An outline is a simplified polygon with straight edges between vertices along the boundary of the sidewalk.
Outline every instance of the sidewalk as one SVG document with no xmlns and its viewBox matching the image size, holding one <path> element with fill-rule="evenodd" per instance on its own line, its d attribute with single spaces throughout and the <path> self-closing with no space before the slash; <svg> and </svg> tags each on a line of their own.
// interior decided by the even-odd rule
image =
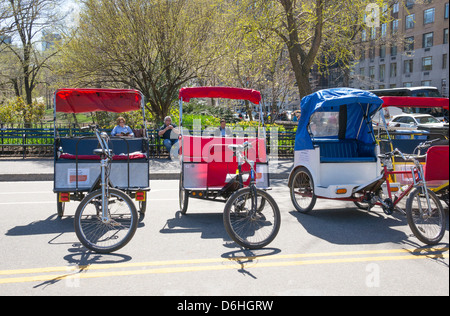
<svg viewBox="0 0 450 316">
<path fill-rule="evenodd" d="M 13 158 L 9 159 L 0 159 L 0 181 L 53 181 L 53 176 L 54 168 L 53 159 L 16 159 Z M 172 161 L 165 159 L 150 159 L 150 180 L 175 180 L 179 179 L 180 169 L 180 164 L 178 160 Z M 293 164 L 293 159 L 285 159 L 276 161 L 272 160 L 269 164 L 270 179 L 287 179 L 292 168 Z"/>
</svg>

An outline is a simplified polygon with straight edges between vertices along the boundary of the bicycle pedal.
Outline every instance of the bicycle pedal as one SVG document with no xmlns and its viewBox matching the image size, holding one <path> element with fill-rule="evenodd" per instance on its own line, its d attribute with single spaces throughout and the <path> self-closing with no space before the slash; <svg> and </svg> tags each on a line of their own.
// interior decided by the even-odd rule
<svg viewBox="0 0 450 316">
<path fill-rule="evenodd" d="M 386 215 L 392 215 L 394 211 L 394 205 L 391 199 L 389 198 L 388 198 L 383 201 L 384 203 L 384 205 L 382 207 L 383 210 Z"/>
</svg>

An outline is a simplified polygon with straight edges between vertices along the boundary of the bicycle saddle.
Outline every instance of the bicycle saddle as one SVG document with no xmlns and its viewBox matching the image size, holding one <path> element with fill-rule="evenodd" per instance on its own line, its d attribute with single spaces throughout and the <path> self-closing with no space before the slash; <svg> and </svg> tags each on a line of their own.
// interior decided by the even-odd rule
<svg viewBox="0 0 450 316">
<path fill-rule="evenodd" d="M 252 145 L 250 144 L 251 143 L 245 142 L 241 145 L 229 145 L 228 148 L 234 152 L 246 150 L 248 148 L 252 148 Z"/>
<path fill-rule="evenodd" d="M 244 146 L 242 145 L 229 145 L 228 148 L 234 152 L 238 151 L 242 151 L 244 148 Z"/>
<path fill-rule="evenodd" d="M 104 154 L 104 150 L 101 148 L 96 148 L 98 149 L 94 149 L 93 152 L 95 155 L 102 156 Z M 112 156 L 112 151 L 110 148 L 109 152 L 109 156 Z"/>
</svg>

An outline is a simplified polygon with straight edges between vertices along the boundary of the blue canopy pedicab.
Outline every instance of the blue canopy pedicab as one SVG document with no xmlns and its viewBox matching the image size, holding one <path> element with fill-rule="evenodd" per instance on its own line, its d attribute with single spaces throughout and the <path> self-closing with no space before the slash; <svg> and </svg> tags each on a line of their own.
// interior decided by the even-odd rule
<svg viewBox="0 0 450 316">
<path fill-rule="evenodd" d="M 383 100 L 370 92 L 349 88 L 337 88 L 319 91 L 303 98 L 301 102 L 301 116 L 296 134 L 294 166 L 289 178 L 289 184 L 293 206 L 300 212 L 308 212 L 312 210 L 317 198 L 324 198 L 359 201 L 354 200 L 357 187 L 371 182 L 380 175 L 381 165 L 377 157 L 380 151 L 373 131 L 371 118 L 382 106 Z"/>
<path fill-rule="evenodd" d="M 410 227 L 416 237 L 426 244 L 435 245 L 443 238 L 446 228 L 446 215 L 436 194 L 428 188 L 425 169 L 429 174 L 438 163 L 430 156 L 423 168 L 417 156 L 407 156 L 397 149 L 387 153 L 380 154 L 380 149 L 372 125 L 372 117 L 382 106 L 383 100 L 370 92 L 348 88 L 336 88 L 316 92 L 302 99 L 301 104 L 301 116 L 296 133 L 294 166 L 289 179 L 291 198 L 294 206 L 299 212 L 308 213 L 314 208 L 317 198 L 351 201 L 360 209 L 369 209 L 376 205 L 381 207 L 386 214 L 391 215 L 395 210 L 406 215 Z M 393 157 L 399 155 L 405 160 L 413 162 L 409 170 L 396 171 L 393 167 Z M 409 176 L 411 180 L 406 186 L 392 181 L 394 175 Z M 399 203 L 407 196 L 406 209 L 401 208 Z"/>
</svg>

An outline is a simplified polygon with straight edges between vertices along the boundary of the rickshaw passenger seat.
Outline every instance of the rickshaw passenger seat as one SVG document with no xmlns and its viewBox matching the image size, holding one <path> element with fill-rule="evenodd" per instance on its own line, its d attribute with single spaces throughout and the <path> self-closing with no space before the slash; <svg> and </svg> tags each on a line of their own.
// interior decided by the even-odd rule
<svg viewBox="0 0 450 316">
<path fill-rule="evenodd" d="M 267 159 L 265 151 L 265 141 L 261 139 L 257 140 L 253 138 L 220 138 L 184 135 L 181 144 L 181 151 L 183 154 L 183 162 L 190 163 L 206 164 L 206 187 L 217 187 L 222 188 L 226 183 L 227 174 L 235 174 L 238 167 L 237 158 L 233 154 L 233 150 L 228 147 L 231 145 L 242 145 L 243 142 L 248 140 L 250 144 L 256 142 L 251 149 L 248 150 L 248 158 L 258 163 L 266 163 Z M 250 166 L 243 164 L 243 172 L 250 171 Z M 248 184 L 249 180 L 245 183 Z"/>
<path fill-rule="evenodd" d="M 427 154 L 426 162 L 424 167 L 425 179 L 426 181 L 443 180 L 449 181 L 449 146 L 433 146 L 428 149 Z"/>
<path fill-rule="evenodd" d="M 338 139 L 315 139 L 314 144 L 320 146 L 320 161 L 323 163 L 343 163 L 366 162 L 376 162 L 375 150 L 375 144 L 366 144 L 356 141 L 358 140 L 344 139 L 346 140 Z"/>
<path fill-rule="evenodd" d="M 65 157 L 74 156 L 87 156 L 93 155 L 93 151 L 99 147 L 98 140 L 89 138 L 60 138 L 60 146 L 64 152 L 62 153 L 71 154 Z M 114 139 L 110 140 L 110 150 L 112 150 L 114 154 L 118 155 L 123 154 L 127 155 L 127 154 L 140 152 L 145 154 L 145 150 L 143 148 L 143 139 L 142 138 L 138 139 L 127 139 L 126 141 L 121 139 Z"/>
</svg>

